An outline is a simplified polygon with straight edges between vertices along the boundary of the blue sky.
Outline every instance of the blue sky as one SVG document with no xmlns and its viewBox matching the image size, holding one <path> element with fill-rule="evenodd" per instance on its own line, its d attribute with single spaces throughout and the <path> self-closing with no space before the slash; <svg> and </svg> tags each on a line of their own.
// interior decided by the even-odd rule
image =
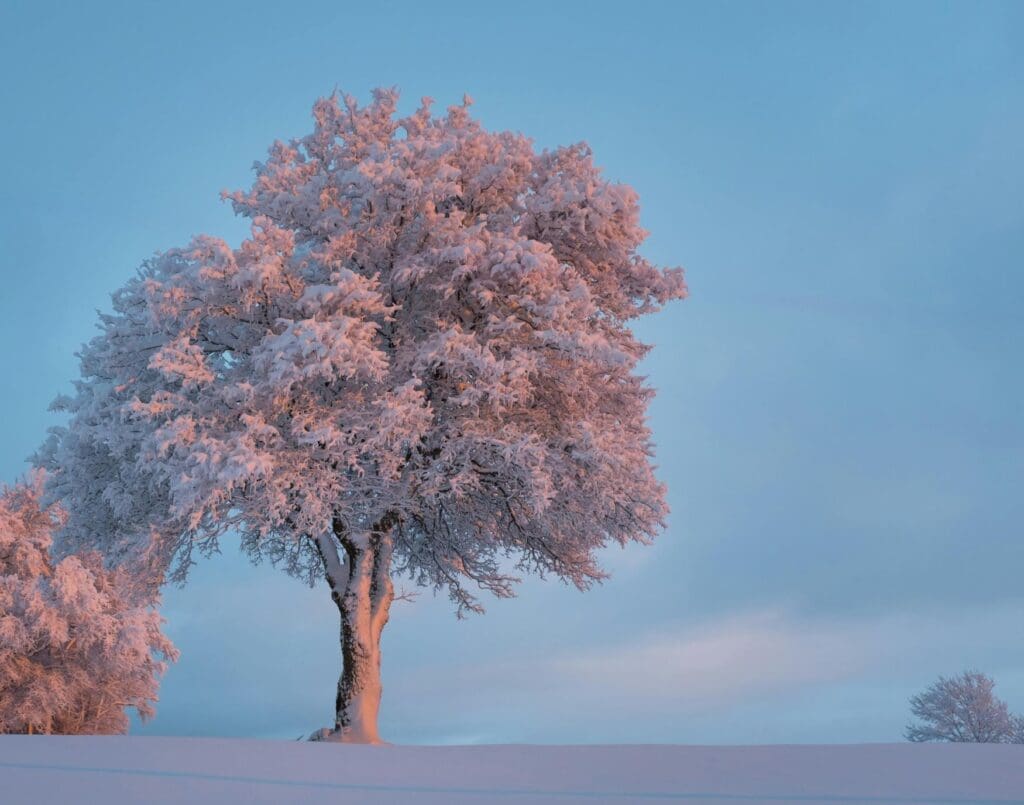
<svg viewBox="0 0 1024 805">
<path fill-rule="evenodd" d="M 485 4 L 51 3 L 6 1 L 0 8 L 3 181 L 0 185 L 0 480 L 14 481 L 54 420 L 45 408 L 76 374 L 75 351 L 92 333 L 95 314 L 145 257 L 205 231 L 237 242 L 247 230 L 217 194 L 249 185 L 252 165 L 274 139 L 306 134 L 314 99 L 338 87 L 364 98 L 375 85 L 398 85 L 405 107 L 430 94 L 443 106 L 471 93 L 485 126 L 521 130 L 545 147 L 586 139 L 609 175 L 640 191 L 651 259 L 687 268 L 692 298 L 640 323 L 639 330 L 656 348 L 644 367 L 658 394 L 651 411 L 660 468 L 674 513 L 656 545 L 608 553 L 614 579 L 586 596 L 555 583 L 527 582 L 517 600 L 494 602 L 485 616 L 457 623 L 444 598 L 397 605 L 385 638 L 382 733 L 395 742 L 826 742 L 899 740 L 908 696 L 938 676 L 976 666 L 993 674 L 1010 705 L 1024 712 L 1023 496 L 1024 188 L 1024 6 L 1012 3 L 548 3 Z M 230 547 L 166 596 L 165 615 L 183 656 L 164 681 L 159 715 L 137 733 L 294 737 L 330 722 L 338 661 L 336 614 L 325 589 L 310 590 L 270 568 L 252 568 Z"/>
</svg>

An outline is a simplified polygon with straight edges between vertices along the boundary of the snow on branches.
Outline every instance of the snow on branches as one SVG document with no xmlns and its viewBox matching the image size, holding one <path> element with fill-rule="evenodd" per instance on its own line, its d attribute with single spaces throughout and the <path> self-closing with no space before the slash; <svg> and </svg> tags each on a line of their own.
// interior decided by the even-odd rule
<svg viewBox="0 0 1024 805">
<path fill-rule="evenodd" d="M 230 194 L 238 212 L 253 219 L 252 235 L 237 249 L 205 235 L 152 261 L 114 297 L 114 313 L 102 316 L 102 333 L 84 348 L 78 394 L 57 404 L 73 416 L 44 454 L 73 516 L 67 533 L 86 545 L 99 538 L 115 549 L 156 539 L 187 568 L 193 546 L 209 546 L 227 528 L 239 529 L 253 554 L 268 553 L 298 571 L 310 568 L 302 537 L 330 531 L 335 520 L 360 531 L 392 511 L 397 525 L 396 562 L 420 581 L 450 587 L 460 608 L 477 606 L 465 582 L 507 595 L 511 579 L 498 570 L 498 556 L 512 550 L 526 567 L 558 573 L 582 587 L 601 576 L 591 552 L 603 543 L 652 538 L 665 513 L 661 487 L 652 476 L 644 414 L 651 392 L 632 371 L 647 349 L 626 327 L 628 320 L 684 293 L 681 271 L 659 271 L 635 252 L 644 237 L 634 191 L 603 179 L 584 144 L 538 153 L 521 134 L 487 132 L 459 105 L 434 118 L 427 101 L 408 118 L 395 119 L 396 92 L 378 91 L 368 108 L 335 96 L 316 103 L 314 133 L 296 142 L 275 144 L 250 191 Z"/>
<path fill-rule="evenodd" d="M 125 572 L 104 570 L 98 554 L 71 555 L 55 563 L 50 556 L 52 535 L 65 518 L 59 506 L 41 507 L 42 476 L 38 473 L 31 482 L 0 491 L 0 733 L 124 733 L 128 728 L 127 707 L 135 708 L 143 718 L 152 716 L 157 695 L 157 678 L 178 652 L 160 630 L 161 619 L 154 610 L 137 602 L 130 577 Z"/>
<path fill-rule="evenodd" d="M 208 235 L 151 260 L 114 297 L 113 313 L 101 317 L 101 333 L 83 349 L 77 393 L 56 403 L 71 415 L 67 429 L 57 429 L 39 459 L 54 474 L 50 493 L 67 502 L 69 545 L 97 545 L 117 560 L 144 554 L 151 567 L 183 579 L 196 552 L 213 551 L 226 531 L 238 533 L 253 558 L 268 557 L 302 578 L 327 578 L 335 592 L 364 588 L 336 577 L 358 573 L 363 552 L 373 551 L 371 594 L 388 598 L 392 571 L 450 593 L 460 613 L 479 610 L 478 590 L 509 597 L 519 571 L 551 572 L 583 589 L 602 577 L 595 549 L 654 538 L 666 513 L 663 488 L 654 477 L 645 409 L 653 392 L 634 371 L 647 349 L 629 330 L 629 320 L 686 294 L 681 269 L 659 270 L 636 252 L 644 237 L 635 191 L 603 179 L 584 143 L 539 153 L 522 134 L 488 132 L 470 116 L 467 102 L 435 117 L 427 100 L 407 118 L 396 115 L 397 92 L 379 89 L 368 106 L 334 96 L 316 102 L 312 135 L 272 147 L 250 190 L 226 196 L 252 223 L 251 235 L 236 249 Z"/>
</svg>

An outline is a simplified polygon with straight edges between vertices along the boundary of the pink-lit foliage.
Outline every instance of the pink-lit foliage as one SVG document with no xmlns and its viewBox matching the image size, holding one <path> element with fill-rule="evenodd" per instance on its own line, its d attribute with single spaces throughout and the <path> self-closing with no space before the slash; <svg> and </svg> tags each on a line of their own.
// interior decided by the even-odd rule
<svg viewBox="0 0 1024 805">
<path fill-rule="evenodd" d="M 59 505 L 44 507 L 41 503 L 43 477 L 37 472 L 31 482 L 0 490 L 0 733 L 31 733 L 90 734 L 127 732 L 126 707 L 135 708 L 144 719 L 154 714 L 159 676 L 178 653 L 161 631 L 161 619 L 154 609 L 139 600 L 132 577 L 123 570 L 106 570 L 98 553 L 72 555 L 55 562 L 50 553 L 52 536 L 66 518 Z"/>
<path fill-rule="evenodd" d="M 428 99 L 409 117 L 396 117 L 397 92 L 379 89 L 368 107 L 336 96 L 316 102 L 314 132 L 298 141 L 274 143 L 250 191 L 228 194 L 236 211 L 252 220 L 252 235 L 236 249 L 208 235 L 151 260 L 114 298 L 114 313 L 102 316 L 102 333 L 83 349 L 77 394 L 57 402 L 72 417 L 68 428 L 56 432 L 41 457 L 54 474 L 52 493 L 68 502 L 71 544 L 96 544 L 115 559 L 143 556 L 151 569 L 183 580 L 196 552 L 213 551 L 224 532 L 236 532 L 253 558 L 267 558 L 302 578 L 326 578 L 342 615 L 343 666 L 333 735 L 340 740 L 376 741 L 380 634 L 388 615 L 394 573 L 450 594 L 460 614 L 480 610 L 478 590 L 511 597 L 519 570 L 553 574 L 583 589 L 604 576 L 593 553 L 603 545 L 652 539 L 667 514 L 662 486 L 654 477 L 645 411 L 652 392 L 633 371 L 648 348 L 632 336 L 628 321 L 686 293 L 681 270 L 659 270 L 635 251 L 644 238 L 635 191 L 603 179 L 584 143 L 539 153 L 522 134 L 486 132 L 468 113 L 469 100 L 433 117 Z"/>
</svg>

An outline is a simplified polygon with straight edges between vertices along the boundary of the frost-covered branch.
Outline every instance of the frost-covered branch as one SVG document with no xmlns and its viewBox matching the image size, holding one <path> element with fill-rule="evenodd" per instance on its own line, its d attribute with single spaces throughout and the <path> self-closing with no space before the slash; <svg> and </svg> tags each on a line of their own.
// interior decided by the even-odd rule
<svg viewBox="0 0 1024 805">
<path fill-rule="evenodd" d="M 331 534 L 321 532 L 314 539 L 318 554 L 322 560 L 325 575 L 333 595 L 340 599 L 344 597 L 348 583 L 349 577 L 348 570 L 342 562 L 337 547 Z"/>
</svg>

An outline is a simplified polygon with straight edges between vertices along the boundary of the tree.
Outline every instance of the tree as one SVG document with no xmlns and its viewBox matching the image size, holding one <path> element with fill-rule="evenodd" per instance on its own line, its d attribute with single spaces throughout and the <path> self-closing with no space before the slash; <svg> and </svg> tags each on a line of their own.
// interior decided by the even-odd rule
<svg viewBox="0 0 1024 805">
<path fill-rule="evenodd" d="M 942 677 L 925 691 L 910 700 L 912 714 L 923 723 L 909 725 L 906 730 L 906 739 L 917 742 L 936 741 L 986 743 L 1014 742 L 1015 719 L 1009 714 L 1007 704 L 993 694 L 994 680 L 978 671 L 968 671 L 954 678 Z"/>
<path fill-rule="evenodd" d="M 154 609 L 137 603 L 130 577 L 122 571 L 106 571 L 98 554 L 71 555 L 56 562 L 50 556 L 51 536 L 66 517 L 59 506 L 41 506 L 42 476 L 37 474 L 30 483 L 0 490 L 0 733 L 124 733 L 129 728 L 125 708 L 132 707 L 145 719 L 153 714 L 157 695 L 157 678 L 178 652 L 160 631 L 161 619 Z"/>
<path fill-rule="evenodd" d="M 83 349 L 77 393 L 56 403 L 72 417 L 40 454 L 72 516 L 65 533 L 73 544 L 96 544 L 119 562 L 139 559 L 183 581 L 195 555 L 214 551 L 225 532 L 234 531 L 253 559 L 267 558 L 310 582 L 324 577 L 340 614 L 343 668 L 337 691 L 334 739 L 375 743 L 380 695 L 380 636 L 389 616 L 395 574 L 449 593 L 460 615 L 481 609 L 477 591 L 511 597 L 518 570 L 551 573 L 583 589 L 605 576 L 595 560 L 596 548 L 654 538 L 666 513 L 663 488 L 654 477 L 645 411 L 652 392 L 633 371 L 648 349 L 630 331 L 628 321 L 686 293 L 681 270 L 658 270 L 635 251 L 644 238 L 635 191 L 603 179 L 584 143 L 538 153 L 522 134 L 486 132 L 468 113 L 469 100 L 434 117 L 428 99 L 410 116 L 396 119 L 397 92 L 378 90 L 368 107 L 334 96 L 315 103 L 313 134 L 273 146 L 250 191 L 228 194 L 237 213 L 252 219 L 252 234 L 237 249 L 206 235 L 150 261 L 113 297 L 113 313 L 101 316 L 101 334 Z"/>
<path fill-rule="evenodd" d="M 1019 744 L 1024 744 L 1024 716 L 1020 715 L 1014 715 L 1012 718 L 1012 732 L 1009 741 L 1010 743 Z"/>
</svg>

